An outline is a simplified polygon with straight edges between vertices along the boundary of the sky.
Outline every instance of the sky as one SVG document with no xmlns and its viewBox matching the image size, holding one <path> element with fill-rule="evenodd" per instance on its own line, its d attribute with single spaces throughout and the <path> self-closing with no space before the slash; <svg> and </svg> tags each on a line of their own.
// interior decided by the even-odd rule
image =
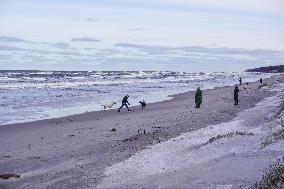
<svg viewBox="0 0 284 189">
<path fill-rule="evenodd" d="M 0 0 L 0 69 L 11 70 L 17 69 L 42 70 L 156 70 L 183 71 L 242 71 L 248 68 L 273 65 L 283 65 L 284 55 L 284 0 L 149 0 L 76 0 L 47 0 L 43 1 L 33 0 Z"/>
</svg>

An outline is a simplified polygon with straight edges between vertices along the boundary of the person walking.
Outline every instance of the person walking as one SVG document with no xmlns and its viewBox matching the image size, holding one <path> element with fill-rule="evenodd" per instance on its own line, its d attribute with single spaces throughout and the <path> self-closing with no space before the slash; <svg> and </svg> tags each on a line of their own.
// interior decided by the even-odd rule
<svg viewBox="0 0 284 189">
<path fill-rule="evenodd" d="M 121 107 L 118 109 L 118 112 L 120 112 L 120 110 L 124 107 L 122 106 L 126 106 L 127 110 L 130 111 L 131 111 L 128 106 L 129 105 L 131 104 L 128 102 L 129 95 L 127 95 L 123 98 Z M 127 106 L 127 104 L 128 104 L 128 105 Z"/>
<path fill-rule="evenodd" d="M 238 86 L 235 86 L 234 93 L 234 101 L 235 101 L 234 105 L 238 105 L 238 95 L 239 91 Z"/>
<path fill-rule="evenodd" d="M 202 102 L 202 92 L 200 88 L 198 87 L 196 92 L 195 95 L 195 101 L 196 107 L 194 108 L 200 108 L 200 106 Z"/>
<path fill-rule="evenodd" d="M 263 82 L 262 77 L 260 80 L 261 85 Z"/>
<path fill-rule="evenodd" d="M 242 83 L 242 78 L 240 76 L 239 80 L 240 86 Z"/>
</svg>

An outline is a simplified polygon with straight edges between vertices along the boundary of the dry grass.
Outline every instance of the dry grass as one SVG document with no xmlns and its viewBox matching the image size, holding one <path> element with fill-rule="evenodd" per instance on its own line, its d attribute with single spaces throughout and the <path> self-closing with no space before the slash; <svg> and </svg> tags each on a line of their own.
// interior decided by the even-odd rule
<svg viewBox="0 0 284 189">
<path fill-rule="evenodd" d="M 282 161 L 278 160 L 278 162 L 270 166 L 270 167 L 265 173 L 261 179 L 253 184 L 250 188 L 255 189 L 272 189 L 283 188 L 284 186 L 284 163 L 282 158 Z M 283 157 L 284 159 L 284 156 Z"/>
<path fill-rule="evenodd" d="M 261 148 L 262 149 L 267 146 L 271 144 L 275 143 L 280 140 L 284 140 L 284 123 L 282 120 L 281 124 L 281 128 L 278 129 L 270 132 L 266 137 L 262 139 Z"/>
<path fill-rule="evenodd" d="M 279 117 L 284 110 L 284 101 L 283 99 L 278 107 L 279 107 L 279 108 L 275 115 L 275 118 L 279 118 Z"/>
</svg>

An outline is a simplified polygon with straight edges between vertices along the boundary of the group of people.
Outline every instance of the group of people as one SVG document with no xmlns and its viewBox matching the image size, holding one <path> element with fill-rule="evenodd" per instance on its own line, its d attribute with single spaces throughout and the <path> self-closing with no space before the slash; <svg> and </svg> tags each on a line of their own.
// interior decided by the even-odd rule
<svg viewBox="0 0 284 189">
<path fill-rule="evenodd" d="M 202 92 L 200 88 L 198 87 L 196 92 L 195 95 L 195 104 L 196 104 L 195 108 L 200 108 L 200 106 L 202 102 Z M 234 101 L 235 101 L 234 105 L 238 105 L 238 96 L 239 90 L 237 85 L 234 90 Z"/>
<path fill-rule="evenodd" d="M 200 108 L 200 107 L 202 103 L 202 90 L 198 87 L 195 94 L 195 104 L 196 104 L 195 108 Z M 119 113 L 120 111 L 124 106 L 126 107 L 128 111 L 131 111 L 128 106 L 129 105 L 131 104 L 128 101 L 129 95 L 127 95 L 123 98 L 121 107 L 118 110 Z M 238 86 L 235 86 L 234 91 L 234 105 L 238 105 L 239 97 L 238 99 L 239 90 Z M 146 105 L 145 101 L 144 100 L 141 102 L 142 101 L 138 102 L 142 105 L 142 109 L 144 109 Z M 241 86 L 242 82 L 242 78 L 239 78 L 239 83 Z M 261 77 L 260 81 L 261 85 L 263 81 Z"/>
<path fill-rule="evenodd" d="M 200 108 L 200 106 L 202 102 L 202 92 L 200 88 L 198 87 L 196 92 L 195 95 L 195 101 L 196 107 L 194 108 Z M 239 99 L 239 90 L 238 86 L 235 86 L 234 91 L 234 105 L 238 105 Z M 239 78 L 239 83 L 241 86 L 242 82 L 242 78 Z M 259 80 L 261 84 L 263 83 L 263 79 L 262 78 Z"/>
</svg>

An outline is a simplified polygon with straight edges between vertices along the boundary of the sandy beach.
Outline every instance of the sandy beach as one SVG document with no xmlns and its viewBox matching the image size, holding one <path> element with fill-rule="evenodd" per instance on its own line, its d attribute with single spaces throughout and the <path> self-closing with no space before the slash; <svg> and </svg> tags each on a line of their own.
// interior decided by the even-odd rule
<svg viewBox="0 0 284 189">
<path fill-rule="evenodd" d="M 194 98 L 194 92 L 190 92 L 174 95 L 171 100 L 148 104 L 146 110 L 141 110 L 140 106 L 132 107 L 133 112 L 127 112 L 125 108 L 119 113 L 114 110 L 92 112 L 60 118 L 0 126 L 0 174 L 9 173 L 17 174 L 21 177 L 4 180 L 0 179 L 0 188 L 20 188 L 24 189 L 43 188 L 167 188 L 244 188 L 249 186 L 263 175 L 263 171 L 278 158 L 284 155 L 283 141 L 272 148 L 258 149 L 262 137 L 277 124 L 272 116 L 280 102 L 281 88 L 284 82 L 284 74 L 263 80 L 270 86 L 259 89 L 259 81 L 240 85 L 239 105 L 234 107 L 233 94 L 233 86 L 223 87 L 203 91 L 203 102 L 200 109 L 195 109 Z M 228 139 L 224 137 L 216 142 L 206 143 L 210 138 L 220 135 L 224 136 L 229 133 L 232 138 Z"/>
</svg>

